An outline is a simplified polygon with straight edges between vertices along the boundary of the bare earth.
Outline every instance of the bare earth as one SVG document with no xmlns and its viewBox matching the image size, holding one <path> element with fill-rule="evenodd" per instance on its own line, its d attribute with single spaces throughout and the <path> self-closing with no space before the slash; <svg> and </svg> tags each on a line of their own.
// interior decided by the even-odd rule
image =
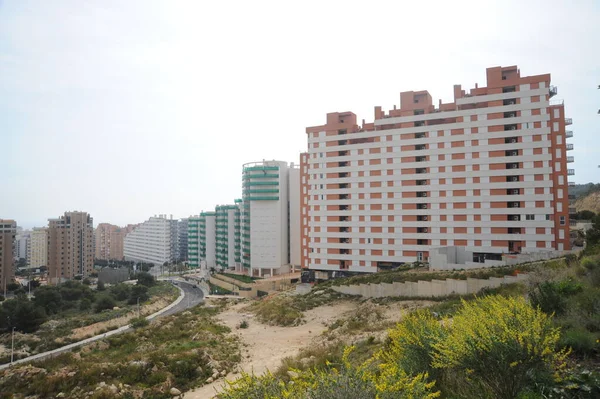
<svg viewBox="0 0 600 399">
<path fill-rule="evenodd" d="M 317 343 L 322 341 L 321 333 L 325 331 L 329 325 L 340 318 L 347 317 L 349 313 L 355 310 L 359 304 L 355 302 L 341 302 L 333 305 L 319 307 L 305 312 L 305 324 L 295 327 L 281 327 L 264 325 L 257 321 L 252 314 L 240 311 L 248 304 L 242 303 L 236 304 L 220 314 L 219 318 L 223 323 L 231 328 L 234 333 L 239 335 L 244 346 L 242 350 L 242 360 L 239 370 L 259 375 L 268 370 L 276 370 L 284 358 L 297 355 L 301 348 L 307 347 L 311 343 Z M 406 311 L 431 304 L 425 301 L 405 301 L 390 305 L 385 314 L 386 319 L 392 321 L 398 321 Z M 211 399 L 220 391 L 224 384 L 224 380 L 219 380 L 183 394 L 185 399 Z M 246 329 L 236 329 L 243 320 L 247 320 L 250 326 Z M 239 377 L 240 373 L 231 373 L 225 378 L 231 381 Z"/>
</svg>

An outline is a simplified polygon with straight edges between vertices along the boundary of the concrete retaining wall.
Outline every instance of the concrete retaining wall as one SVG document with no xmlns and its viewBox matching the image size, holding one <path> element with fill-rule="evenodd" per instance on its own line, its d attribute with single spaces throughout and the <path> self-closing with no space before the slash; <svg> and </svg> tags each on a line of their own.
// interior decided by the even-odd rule
<svg viewBox="0 0 600 399">
<path fill-rule="evenodd" d="M 504 284 L 509 284 L 526 281 L 528 278 L 528 274 L 519 274 L 516 276 L 492 277 L 488 279 L 478 279 L 468 278 L 465 280 L 458 280 L 454 279 L 408 282 L 402 282 L 371 284 L 366 284 L 343 286 L 334 286 L 331 288 L 337 292 L 349 295 L 361 296 L 367 298 L 396 297 L 416 297 L 421 298 L 442 297 L 455 294 L 458 295 L 465 295 L 478 293 L 484 288 L 497 288 Z"/>
</svg>

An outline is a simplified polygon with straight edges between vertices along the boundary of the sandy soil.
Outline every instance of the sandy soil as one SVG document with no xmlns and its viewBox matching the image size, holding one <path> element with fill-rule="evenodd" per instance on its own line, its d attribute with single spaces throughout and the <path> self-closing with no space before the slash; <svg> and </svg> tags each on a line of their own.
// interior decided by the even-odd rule
<svg viewBox="0 0 600 399">
<path fill-rule="evenodd" d="M 348 317 L 360 305 L 356 302 L 341 302 L 333 305 L 320 307 L 305 312 L 305 324 L 295 327 L 281 327 L 264 325 L 257 321 L 252 314 L 243 312 L 246 303 L 236 304 L 219 315 L 219 319 L 225 324 L 231 328 L 234 333 L 239 335 L 243 344 L 242 353 L 241 371 L 250 372 L 261 374 L 268 370 L 274 370 L 278 368 L 284 358 L 297 355 L 301 349 L 312 343 L 318 344 L 323 341 L 322 333 L 328 328 L 326 327 L 338 319 Z M 399 321 L 404 314 L 417 308 L 430 305 L 429 301 L 404 301 L 391 304 L 386 308 L 384 313 L 386 321 Z M 183 394 L 185 399 L 212 399 L 225 383 L 222 379 Z M 250 326 L 246 329 L 236 329 L 243 320 L 247 320 Z M 231 373 L 225 378 L 231 381 L 239 377 L 240 373 Z M 381 334 L 387 334 L 383 330 Z"/>
<path fill-rule="evenodd" d="M 115 327 L 117 328 L 128 324 L 130 319 L 137 316 L 137 310 L 128 313 L 123 316 L 103 322 L 93 324 L 73 330 L 69 338 L 78 340 L 83 339 L 88 336 L 93 336 L 99 334 L 101 330 L 111 327 Z M 142 305 L 140 308 L 140 312 L 142 316 L 148 316 L 169 305 L 172 302 L 166 298 L 159 298 L 150 304 Z"/>
<path fill-rule="evenodd" d="M 353 303 L 342 302 L 334 305 L 321 307 L 305 312 L 306 323 L 296 327 L 281 327 L 264 325 L 257 321 L 252 314 L 241 312 L 241 309 L 248 305 L 244 303 L 234 305 L 219 315 L 219 319 L 241 337 L 241 341 L 246 345 L 242 349 L 242 361 L 239 368 L 243 371 L 263 374 L 267 369 L 274 370 L 280 365 L 282 359 L 296 355 L 300 349 L 306 346 L 312 341 L 320 340 L 319 336 L 326 328 L 326 324 L 330 323 L 357 306 Z M 212 398 L 223 385 L 225 381 L 220 380 L 184 394 L 185 399 L 205 399 Z M 247 320 L 250 326 L 246 329 L 236 329 L 243 320 Z M 239 373 L 234 374 L 230 373 L 226 378 L 231 381 L 238 377 Z"/>
</svg>

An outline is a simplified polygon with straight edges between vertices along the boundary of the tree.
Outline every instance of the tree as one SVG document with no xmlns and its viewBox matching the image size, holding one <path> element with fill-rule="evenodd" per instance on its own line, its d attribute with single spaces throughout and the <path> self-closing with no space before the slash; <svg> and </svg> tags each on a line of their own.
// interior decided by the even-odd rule
<svg viewBox="0 0 600 399">
<path fill-rule="evenodd" d="M 154 277 L 150 274 L 146 272 L 141 272 L 137 274 L 137 284 L 142 285 L 144 285 L 148 287 L 153 286 L 155 283 Z"/>
<path fill-rule="evenodd" d="M 88 298 L 82 298 L 79 304 L 79 310 L 83 311 L 85 312 L 90 310 L 91 308 L 92 303 L 91 302 Z"/>
<path fill-rule="evenodd" d="M 33 300 L 36 307 L 44 308 L 46 313 L 50 315 L 58 313 L 62 309 L 63 303 L 62 297 L 58 287 L 54 286 L 42 286 L 35 291 L 35 295 Z"/>
<path fill-rule="evenodd" d="M 575 215 L 575 219 L 580 220 L 591 220 L 596 214 L 592 211 L 586 210 L 582 210 Z"/>
<path fill-rule="evenodd" d="M 32 289 L 30 290 L 34 290 L 40 287 L 41 285 L 40 281 L 37 279 L 33 279 L 29 281 L 29 287 Z"/>
<path fill-rule="evenodd" d="M 98 281 L 97 286 L 97 291 L 104 291 L 105 289 L 105 285 L 102 281 Z"/>
<path fill-rule="evenodd" d="M 592 218 L 592 223 L 593 225 L 591 229 L 586 232 L 586 236 L 587 246 L 591 248 L 599 244 L 600 242 L 600 215 L 596 215 L 596 216 Z"/>
<path fill-rule="evenodd" d="M 148 288 L 147 286 L 137 284 L 139 285 L 132 286 L 129 300 L 129 304 L 136 304 L 139 297 L 139 302 L 143 302 L 149 299 Z"/>
<path fill-rule="evenodd" d="M 95 312 L 98 313 L 102 312 L 103 310 L 107 310 L 112 309 L 116 306 L 116 302 L 115 301 L 111 296 L 107 295 L 103 295 L 97 299 L 94 308 Z"/>
<path fill-rule="evenodd" d="M 12 292 L 20 288 L 22 286 L 19 283 L 15 282 L 11 282 L 7 284 L 7 290 L 10 292 Z"/>
<path fill-rule="evenodd" d="M 35 306 L 33 302 L 24 297 L 17 297 L 19 298 L 6 301 L 3 304 L 0 308 L 0 327 L 8 331 L 12 330 L 13 326 L 18 331 L 25 333 L 30 333 L 36 331 L 39 327 L 46 319 L 46 315 L 43 308 Z"/>
<path fill-rule="evenodd" d="M 119 301 L 123 301 L 127 299 L 129 297 L 131 289 L 129 285 L 127 284 L 120 283 L 110 288 L 110 293 Z"/>
</svg>

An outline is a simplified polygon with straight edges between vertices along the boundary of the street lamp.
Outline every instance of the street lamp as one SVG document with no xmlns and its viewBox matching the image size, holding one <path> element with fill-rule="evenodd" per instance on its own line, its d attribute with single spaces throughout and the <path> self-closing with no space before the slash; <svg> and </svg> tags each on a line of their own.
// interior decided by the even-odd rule
<svg viewBox="0 0 600 399">
<path fill-rule="evenodd" d="M 14 337 L 15 327 L 12 327 L 12 336 L 11 353 L 11 359 L 10 363 L 12 364 L 14 360 Z"/>
</svg>

